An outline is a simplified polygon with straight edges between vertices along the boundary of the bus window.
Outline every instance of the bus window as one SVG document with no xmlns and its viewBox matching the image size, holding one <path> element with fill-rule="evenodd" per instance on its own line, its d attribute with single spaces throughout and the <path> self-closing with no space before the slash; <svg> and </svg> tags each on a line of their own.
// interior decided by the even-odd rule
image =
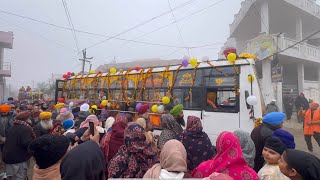
<svg viewBox="0 0 320 180">
<path fill-rule="evenodd" d="M 207 103 L 206 110 L 209 111 L 228 112 L 236 112 L 238 108 L 237 107 L 237 100 L 235 94 L 235 93 L 232 89 L 226 88 L 227 89 L 220 88 L 218 89 L 207 89 L 206 98 L 207 96 Z"/>
<path fill-rule="evenodd" d="M 184 108 L 187 109 L 201 109 L 202 99 L 198 97 L 202 94 L 202 89 L 200 88 L 194 88 L 193 87 L 192 92 L 189 96 L 189 88 L 184 88 L 180 89 L 174 89 L 173 92 L 173 103 L 176 104 L 183 104 Z"/>
</svg>

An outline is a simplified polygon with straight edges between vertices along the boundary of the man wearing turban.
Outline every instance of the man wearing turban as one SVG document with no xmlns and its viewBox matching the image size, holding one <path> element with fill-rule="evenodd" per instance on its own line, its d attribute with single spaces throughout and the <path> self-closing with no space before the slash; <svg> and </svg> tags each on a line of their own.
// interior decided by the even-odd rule
<svg viewBox="0 0 320 180">
<path fill-rule="evenodd" d="M 43 111 L 45 112 L 41 112 L 39 116 L 40 122 L 34 127 L 34 131 L 35 131 L 37 137 L 39 137 L 43 135 L 51 133 L 50 132 L 51 128 L 53 128 L 53 122 L 51 118 L 53 113 L 49 112 Z"/>
<path fill-rule="evenodd" d="M 311 139 L 312 135 L 320 147 L 320 125 L 319 121 L 320 119 L 320 115 L 319 104 L 315 102 L 313 102 L 312 104 L 311 102 L 310 108 L 305 112 L 304 129 L 304 134 L 306 143 L 309 151 L 312 152 L 313 152 L 313 147 Z"/>
<path fill-rule="evenodd" d="M 0 162 L 2 162 L 2 158 L 3 154 L 2 152 L 4 144 L 8 135 L 9 130 L 13 127 L 13 123 L 15 114 L 11 111 L 11 106 L 7 104 L 4 104 L 0 105 Z"/>
</svg>

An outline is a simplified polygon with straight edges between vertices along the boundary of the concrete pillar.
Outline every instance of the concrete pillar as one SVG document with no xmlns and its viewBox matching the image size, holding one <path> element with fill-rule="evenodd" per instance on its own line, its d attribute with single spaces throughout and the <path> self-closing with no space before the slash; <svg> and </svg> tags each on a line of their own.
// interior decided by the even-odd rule
<svg viewBox="0 0 320 180">
<path fill-rule="evenodd" d="M 301 41 L 303 39 L 302 26 L 302 21 L 301 16 L 298 16 L 296 20 L 296 39 L 297 41 Z"/>
<path fill-rule="evenodd" d="M 5 97 L 4 98 L 5 94 L 5 78 L 1 76 L 0 77 L 0 99 L 1 103 L 3 101 Z M 4 54 L 4 48 L 0 48 L 0 70 L 4 69 L 3 68 Z"/>
<path fill-rule="evenodd" d="M 269 24 L 269 8 L 268 3 L 269 1 L 267 0 L 263 0 L 261 3 L 261 9 L 260 13 L 261 19 L 261 33 L 264 33 L 269 34 L 270 29 Z"/>
<path fill-rule="evenodd" d="M 302 63 L 298 63 L 297 66 L 298 83 L 298 88 L 299 94 L 302 93 L 303 93 L 304 87 L 304 64 Z"/>
<path fill-rule="evenodd" d="M 271 61 L 268 59 L 262 61 L 262 77 L 263 75 L 262 82 L 262 86 L 264 99 L 266 104 L 270 103 L 271 101 L 274 97 L 273 93 L 273 89 L 271 75 Z M 263 0 L 265 1 L 261 1 L 261 9 L 260 13 L 261 17 L 261 33 L 269 34 L 270 30 L 269 23 L 269 11 L 268 0 Z"/>
<path fill-rule="evenodd" d="M 264 92 L 263 91 L 265 103 L 270 103 L 273 98 L 274 98 L 273 93 L 273 89 L 271 75 L 271 61 L 269 60 L 263 60 L 262 63 L 262 77 L 263 75 L 262 82 L 262 88 Z"/>
<path fill-rule="evenodd" d="M 320 91 L 320 64 L 318 67 L 318 88 Z M 320 102 L 320 94 L 319 92 L 317 102 Z"/>
</svg>

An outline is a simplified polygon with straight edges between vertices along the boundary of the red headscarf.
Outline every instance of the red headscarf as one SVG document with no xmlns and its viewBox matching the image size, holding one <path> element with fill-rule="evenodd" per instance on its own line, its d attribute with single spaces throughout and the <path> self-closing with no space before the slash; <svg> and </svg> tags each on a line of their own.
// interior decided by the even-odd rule
<svg viewBox="0 0 320 180">
<path fill-rule="evenodd" d="M 236 135 L 230 132 L 222 132 L 219 136 L 216 142 L 217 151 L 217 155 L 215 156 L 213 160 L 209 160 L 202 163 L 196 168 L 192 174 L 193 178 L 200 178 L 209 177 L 212 173 L 216 172 L 225 174 L 231 176 L 235 180 L 254 180 L 259 179 L 255 171 L 251 169 L 248 165 L 246 161 L 242 156 L 241 144 L 239 140 Z"/>
</svg>

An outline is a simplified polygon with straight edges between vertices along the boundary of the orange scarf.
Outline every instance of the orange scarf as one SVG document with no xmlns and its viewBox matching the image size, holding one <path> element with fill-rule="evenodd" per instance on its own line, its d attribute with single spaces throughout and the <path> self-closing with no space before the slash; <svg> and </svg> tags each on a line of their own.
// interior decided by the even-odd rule
<svg viewBox="0 0 320 180">
<path fill-rule="evenodd" d="M 33 173 L 33 180 L 61 180 L 60 167 L 61 161 L 59 161 L 59 162 L 50 167 L 49 167 L 45 169 L 38 169 L 40 168 L 36 165 L 34 166 Z"/>
</svg>

